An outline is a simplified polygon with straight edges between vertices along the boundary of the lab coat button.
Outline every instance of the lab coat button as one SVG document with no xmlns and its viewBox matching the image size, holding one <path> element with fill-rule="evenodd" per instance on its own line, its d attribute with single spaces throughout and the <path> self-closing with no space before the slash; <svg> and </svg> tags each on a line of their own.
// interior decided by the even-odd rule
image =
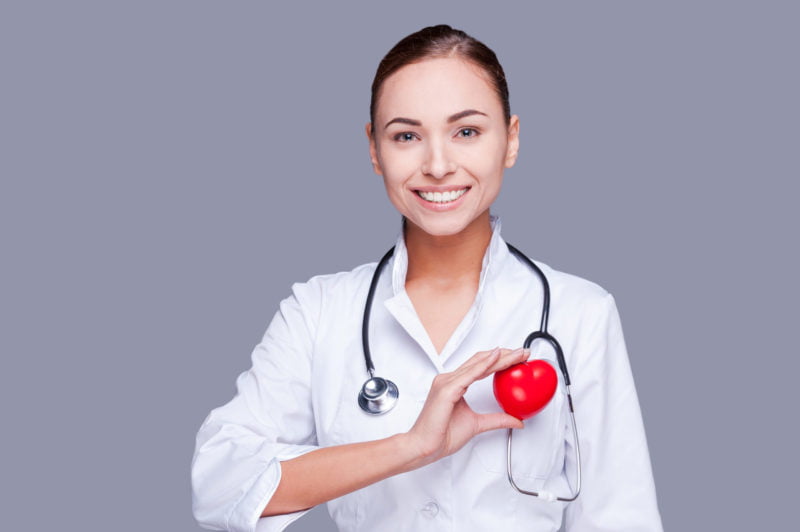
<svg viewBox="0 0 800 532">
<path fill-rule="evenodd" d="M 439 507 L 437 503 L 432 500 L 424 505 L 421 509 L 421 513 L 427 517 L 432 518 L 436 516 L 439 511 Z"/>
</svg>

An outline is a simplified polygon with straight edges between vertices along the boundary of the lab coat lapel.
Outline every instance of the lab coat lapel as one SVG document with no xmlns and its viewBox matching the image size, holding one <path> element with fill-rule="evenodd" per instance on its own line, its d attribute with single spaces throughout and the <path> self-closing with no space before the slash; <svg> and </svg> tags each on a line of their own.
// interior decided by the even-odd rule
<svg viewBox="0 0 800 532">
<path fill-rule="evenodd" d="M 393 296 L 385 301 L 384 305 L 387 310 L 420 347 L 440 374 L 444 371 L 442 360 L 436 351 L 428 334 L 421 322 L 405 289 L 405 281 L 407 270 L 407 253 L 401 229 L 400 234 L 396 242 L 392 262 L 392 282 Z"/>
<path fill-rule="evenodd" d="M 447 342 L 441 354 L 438 354 L 428 334 L 420 320 L 405 289 L 408 260 L 407 249 L 404 242 L 402 228 L 396 242 L 392 262 L 392 288 L 394 296 L 384 302 L 385 308 L 417 343 L 430 360 L 439 373 L 445 372 L 445 364 L 452 354 L 457 350 L 474 326 L 483 304 L 484 287 L 491 271 L 498 266 L 497 262 L 506 255 L 505 243 L 500 236 L 500 219 L 492 215 L 491 219 L 493 235 L 483 260 L 479 286 L 474 302 Z"/>
<path fill-rule="evenodd" d="M 502 261 L 508 253 L 506 246 L 500 235 L 500 219 L 492 215 L 491 221 L 493 230 L 493 235 L 483 259 L 478 289 L 473 303 L 468 311 L 449 339 L 440 357 L 442 365 L 446 366 L 449 359 L 463 343 L 475 326 L 482 310 L 486 295 L 486 286 L 488 281 L 499 267 Z M 462 353 L 463 356 L 458 357 L 448 370 L 451 371 L 474 353 Z"/>
</svg>

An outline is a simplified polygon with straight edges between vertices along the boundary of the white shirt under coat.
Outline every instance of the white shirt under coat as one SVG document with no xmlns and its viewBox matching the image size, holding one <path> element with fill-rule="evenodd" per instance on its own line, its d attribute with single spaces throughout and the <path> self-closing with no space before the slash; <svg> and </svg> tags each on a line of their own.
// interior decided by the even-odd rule
<svg viewBox="0 0 800 532">
<path fill-rule="evenodd" d="M 537 275 L 509 252 L 500 234 L 500 221 L 492 216 L 493 235 L 484 258 L 475 302 L 438 355 L 405 290 L 407 252 L 401 231 L 394 254 L 381 276 L 372 308 L 370 344 L 377 375 L 394 381 L 400 390 L 396 408 L 381 416 L 365 415 L 357 405 L 357 395 L 367 375 L 361 343 L 361 320 L 369 284 L 377 262 L 362 265 L 351 271 L 313 277 L 307 283 L 295 283 L 252 354 L 252 367 L 237 378 L 237 395 L 225 405 L 212 410 L 198 431 L 191 472 L 194 516 L 202 527 L 218 530 L 280 532 L 306 512 L 259 518 L 278 485 L 281 473 L 280 463 L 321 447 L 383 438 L 410 429 L 420 412 L 435 375 L 453 370 L 477 352 L 497 347 L 516 348 L 540 325 L 543 291 Z M 574 503 L 548 502 L 515 492 L 506 477 L 506 429 L 479 434 L 456 453 L 420 469 L 394 476 L 328 502 L 329 513 L 341 531 L 371 530 L 434 531 L 558 531 L 564 518 L 567 532 L 653 532 L 662 531 L 645 434 L 617 308 L 613 296 L 598 285 L 535 261 L 549 280 L 551 292 L 549 331 L 561 344 L 568 365 L 583 463 L 583 492 Z M 530 490 L 548 489 L 558 495 L 569 494 L 575 468 L 566 400 L 561 387 L 549 405 L 514 433 L 514 474 L 518 486 Z M 490 377 L 474 383 L 464 396 L 475 412 L 499 412 Z M 557 367 L 554 352 L 543 342 L 535 342 L 532 358 L 547 358 Z"/>
</svg>

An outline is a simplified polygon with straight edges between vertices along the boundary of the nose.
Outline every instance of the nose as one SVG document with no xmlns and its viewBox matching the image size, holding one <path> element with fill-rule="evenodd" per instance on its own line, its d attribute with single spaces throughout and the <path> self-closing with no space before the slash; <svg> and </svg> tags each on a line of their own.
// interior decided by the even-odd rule
<svg viewBox="0 0 800 532">
<path fill-rule="evenodd" d="M 428 143 L 428 144 L 421 170 L 423 174 L 438 179 L 442 179 L 456 171 L 456 164 L 448 150 L 445 142 L 438 140 L 434 140 Z"/>
</svg>

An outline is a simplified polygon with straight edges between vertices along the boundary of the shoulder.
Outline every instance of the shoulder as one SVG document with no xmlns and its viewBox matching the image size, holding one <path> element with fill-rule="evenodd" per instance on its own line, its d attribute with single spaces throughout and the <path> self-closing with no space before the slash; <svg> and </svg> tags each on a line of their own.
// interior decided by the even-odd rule
<svg viewBox="0 0 800 532">
<path fill-rule="evenodd" d="M 534 263 L 539 267 L 546 278 L 550 287 L 551 299 L 582 306 L 589 305 L 601 305 L 612 297 L 608 290 L 596 282 L 569 272 L 561 271 L 542 261 L 531 258 Z M 515 258 L 521 267 L 529 271 L 529 267 Z"/>
<path fill-rule="evenodd" d="M 378 262 L 370 262 L 356 267 L 348 271 L 316 275 L 305 281 L 292 283 L 292 295 L 302 306 L 322 306 L 324 302 L 339 301 L 351 302 L 363 290 L 365 295 Z"/>
<path fill-rule="evenodd" d="M 549 279 L 551 287 L 551 303 L 554 307 L 554 315 L 561 315 L 562 325 L 574 333 L 577 341 L 576 346 L 587 345 L 585 346 L 599 345 L 597 339 L 603 337 L 611 330 L 621 330 L 620 316 L 614 296 L 600 284 L 577 275 L 557 270 L 548 265 L 536 262 Z"/>
<path fill-rule="evenodd" d="M 598 283 L 578 275 L 557 269 L 549 264 L 542 261 L 531 258 L 535 265 L 539 267 L 547 279 L 550 290 L 551 323 L 555 327 L 576 335 L 591 333 L 601 329 L 608 320 L 617 314 L 616 302 L 611 293 Z M 518 265 L 513 269 L 517 272 L 513 277 L 519 280 L 524 274 L 535 286 L 539 283 L 538 279 L 532 281 L 530 267 L 517 259 Z"/>
<path fill-rule="evenodd" d="M 362 306 L 373 273 L 378 263 L 368 263 L 356 267 L 349 271 L 316 275 L 305 281 L 293 283 L 289 294 L 280 302 L 277 316 L 283 318 L 283 322 L 293 324 L 289 327 L 304 327 L 310 337 L 318 336 L 320 324 L 328 317 L 334 316 L 336 319 L 332 321 L 341 325 L 342 320 L 348 320 L 360 313 L 353 310 Z"/>
</svg>

